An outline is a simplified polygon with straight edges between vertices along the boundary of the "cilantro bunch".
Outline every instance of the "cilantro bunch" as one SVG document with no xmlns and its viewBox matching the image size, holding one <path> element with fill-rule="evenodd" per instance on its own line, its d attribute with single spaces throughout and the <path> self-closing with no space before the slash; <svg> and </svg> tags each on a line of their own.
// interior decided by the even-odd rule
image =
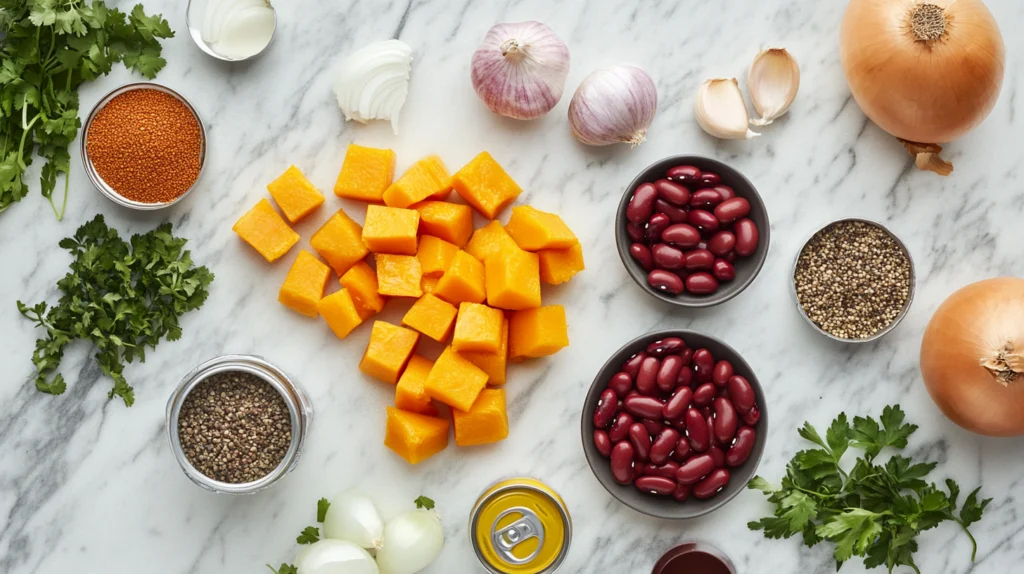
<svg viewBox="0 0 1024 574">
<path fill-rule="evenodd" d="M 37 371 L 35 382 L 37 390 L 52 394 L 62 394 L 67 387 L 62 375 L 50 376 L 58 369 L 66 345 L 76 339 L 90 340 L 97 348 L 96 359 L 103 373 L 115 380 L 109 397 L 120 396 L 128 407 L 134 402 L 134 392 L 123 375 L 124 365 L 137 358 L 144 362 L 146 347 L 155 348 L 161 339 L 176 340 L 182 335 L 178 317 L 203 305 L 214 276 L 206 267 L 194 267 L 189 251 L 183 249 L 187 240 L 171 235 L 171 223 L 166 223 L 143 235 L 135 235 L 127 243 L 98 216 L 79 228 L 73 238 L 65 238 L 59 245 L 70 252 L 74 258 L 68 274 L 56 283 L 62 297 L 52 308 L 42 301 L 31 308 L 18 300 L 18 311 L 47 331 L 46 337 L 38 339 L 32 359 Z"/>
<path fill-rule="evenodd" d="M 0 213 L 24 198 L 29 190 L 22 178 L 35 152 L 45 160 L 41 173 L 41 193 L 49 201 L 58 220 L 62 218 L 67 201 L 68 183 L 66 176 L 64 194 L 59 209 L 53 198 L 58 173 L 67 176 L 70 166 L 69 146 L 80 129 L 78 86 L 109 73 L 118 61 L 151 80 L 164 66 L 159 39 L 174 36 L 167 21 L 160 16 L 147 16 L 140 3 L 127 15 L 96 0 L 90 4 L 83 0 L 0 0 L 0 142 Z"/>
<path fill-rule="evenodd" d="M 862 557 L 867 568 L 885 565 L 890 573 L 898 565 L 908 566 L 920 574 L 912 556 L 918 548 L 915 536 L 945 521 L 953 521 L 959 524 L 972 543 L 972 562 L 978 546 L 967 528 L 979 520 L 991 499 L 978 500 L 979 487 L 970 493 L 957 514 L 960 487 L 952 480 L 946 479 L 946 492 L 923 480 L 937 464 L 916 462 L 896 454 L 881 465 L 874 461 L 885 447 L 905 449 L 908 437 L 919 427 L 904 423 L 905 415 L 899 406 L 887 406 L 879 421 L 868 417 L 855 417 L 851 425 L 843 412 L 832 422 L 823 440 L 815 428 L 808 423 L 798 430 L 800 436 L 820 447 L 798 452 L 790 462 L 780 488 L 775 488 L 759 476 L 751 480 L 747 487 L 763 491 L 776 507 L 774 515 L 747 524 L 753 530 L 762 530 L 767 538 L 787 538 L 799 534 L 808 548 L 826 539 L 834 543 L 837 569 L 853 556 Z M 840 466 L 841 459 L 850 447 L 865 451 L 848 472 Z"/>
</svg>

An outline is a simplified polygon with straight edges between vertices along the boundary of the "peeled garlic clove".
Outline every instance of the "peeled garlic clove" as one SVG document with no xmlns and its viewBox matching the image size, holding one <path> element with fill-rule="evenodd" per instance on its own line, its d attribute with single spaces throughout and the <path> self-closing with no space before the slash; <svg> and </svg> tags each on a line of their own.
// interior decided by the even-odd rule
<svg viewBox="0 0 1024 574">
<path fill-rule="evenodd" d="M 759 52 L 750 69 L 748 85 L 753 105 L 762 118 L 751 120 L 751 124 L 760 126 L 769 124 L 786 113 L 796 96 L 800 82 L 800 73 L 798 63 L 785 48 L 770 48 Z"/>
<path fill-rule="evenodd" d="M 736 78 L 717 78 L 707 80 L 702 84 L 696 96 L 694 108 L 697 122 L 709 135 L 724 139 L 749 139 L 761 135 L 749 130 L 747 111 Z"/>
</svg>

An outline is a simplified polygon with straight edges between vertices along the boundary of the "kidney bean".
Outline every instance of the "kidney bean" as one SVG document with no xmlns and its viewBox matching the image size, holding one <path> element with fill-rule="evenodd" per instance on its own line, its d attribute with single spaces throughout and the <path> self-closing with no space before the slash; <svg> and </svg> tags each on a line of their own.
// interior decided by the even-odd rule
<svg viewBox="0 0 1024 574">
<path fill-rule="evenodd" d="M 608 431 L 609 437 L 613 444 L 627 439 L 630 426 L 635 422 L 634 418 L 628 413 L 622 412 L 616 417 Z"/>
<path fill-rule="evenodd" d="M 635 451 L 633 445 L 627 441 L 620 441 L 613 448 L 610 457 L 610 466 L 614 480 L 620 484 L 629 484 L 633 481 L 634 475 L 634 470 L 633 468 Z"/>
<path fill-rule="evenodd" d="M 720 193 L 712 189 L 701 189 L 694 192 L 690 197 L 689 205 L 693 208 L 710 209 L 715 207 L 723 201 Z"/>
<path fill-rule="evenodd" d="M 752 427 L 756 425 L 760 418 L 760 413 L 758 408 L 755 404 L 750 410 L 745 413 L 741 413 L 740 417 L 743 422 L 747 425 Z"/>
<path fill-rule="evenodd" d="M 720 468 L 712 471 L 701 481 L 696 484 L 692 487 L 692 495 L 698 499 L 706 499 L 710 498 L 716 494 L 727 485 L 730 479 L 730 472 L 724 468 Z"/>
<path fill-rule="evenodd" d="M 716 388 L 713 383 L 709 382 L 701 385 L 694 391 L 692 400 L 694 405 L 699 408 L 705 407 L 711 405 L 716 395 Z"/>
<path fill-rule="evenodd" d="M 715 255 L 720 257 L 726 255 L 734 249 L 736 241 L 735 235 L 729 231 L 719 231 L 712 236 L 708 243 L 707 249 Z"/>
<path fill-rule="evenodd" d="M 718 387 L 718 390 L 716 394 L 717 397 L 721 397 L 729 399 L 731 402 L 731 399 L 727 387 Z"/>
<path fill-rule="evenodd" d="M 692 486 L 686 485 L 678 484 L 672 494 L 673 498 L 677 501 L 681 502 L 685 502 L 689 498 L 691 491 Z"/>
<path fill-rule="evenodd" d="M 715 257 L 708 249 L 694 249 L 686 252 L 684 261 L 685 267 L 688 271 L 707 270 L 711 270 Z"/>
<path fill-rule="evenodd" d="M 613 390 L 620 399 L 625 397 L 633 387 L 631 378 L 627 372 L 619 372 L 612 376 L 606 388 Z"/>
<path fill-rule="evenodd" d="M 648 284 L 656 290 L 672 295 L 676 295 L 680 294 L 684 291 L 685 287 L 683 280 L 680 276 L 670 271 L 660 269 L 656 269 L 648 273 Z"/>
<path fill-rule="evenodd" d="M 725 454 L 722 449 L 718 446 L 712 446 L 708 451 L 707 455 L 711 456 L 714 462 L 714 468 L 722 468 L 726 466 Z"/>
<path fill-rule="evenodd" d="M 661 179 L 654 182 L 654 185 L 658 192 L 660 198 L 668 202 L 676 205 L 683 206 L 687 204 L 690 198 L 690 193 L 688 189 L 678 183 L 665 179 Z"/>
<path fill-rule="evenodd" d="M 686 277 L 685 284 L 686 290 L 698 295 L 715 293 L 719 287 L 718 282 L 712 274 L 704 271 L 698 271 Z"/>
<path fill-rule="evenodd" d="M 634 484 L 640 491 L 652 494 L 670 496 L 674 491 L 676 487 L 676 482 L 669 478 L 658 476 L 646 476 L 636 479 Z"/>
<path fill-rule="evenodd" d="M 691 165 L 681 165 L 670 168 L 667 172 L 667 177 L 671 180 L 682 183 L 694 183 L 699 181 L 702 173 L 700 169 Z"/>
<path fill-rule="evenodd" d="M 664 421 L 666 425 L 677 430 L 681 433 L 685 433 L 685 417 L 679 417 L 681 418 Z"/>
<path fill-rule="evenodd" d="M 663 231 L 661 235 L 661 239 L 666 242 L 685 249 L 695 247 L 700 243 L 701 239 L 700 233 L 698 229 L 688 223 L 677 223 L 670 226 Z M 688 213 L 687 217 L 688 221 L 690 217 Z"/>
<path fill-rule="evenodd" d="M 654 260 L 650 249 L 645 244 L 637 242 L 630 245 L 629 251 L 632 258 L 646 271 L 654 270 Z"/>
<path fill-rule="evenodd" d="M 670 399 L 666 403 L 663 408 L 663 418 L 670 420 L 677 419 L 683 416 L 693 400 L 693 391 L 688 387 L 683 386 L 678 388 Z"/>
<path fill-rule="evenodd" d="M 715 260 L 712 266 L 712 275 L 719 281 L 730 281 L 735 279 L 736 273 L 733 264 L 724 259 L 719 258 Z"/>
<path fill-rule="evenodd" d="M 721 182 L 721 178 L 718 174 L 709 172 L 702 172 L 700 179 L 701 186 L 710 187 L 718 186 Z"/>
<path fill-rule="evenodd" d="M 612 421 L 618 406 L 618 398 L 615 392 L 610 389 L 606 389 L 600 396 L 599 402 L 594 414 L 593 421 L 595 428 L 602 429 L 607 427 Z"/>
<path fill-rule="evenodd" d="M 692 485 L 697 483 L 715 469 L 713 457 L 704 453 L 703 455 L 695 456 L 685 463 L 681 465 L 676 474 L 676 479 L 680 484 Z"/>
<path fill-rule="evenodd" d="M 671 428 L 667 428 L 657 435 L 650 447 L 649 456 L 652 463 L 659 464 L 663 464 L 668 461 L 669 457 L 680 438 L 680 433 L 676 430 Z"/>
<path fill-rule="evenodd" d="M 702 383 L 710 381 L 715 361 L 711 352 L 705 348 L 695 350 L 693 357 L 693 363 L 695 367 L 695 374 L 698 382 Z"/>
<path fill-rule="evenodd" d="M 759 239 L 759 233 L 756 224 L 748 218 L 744 218 L 737 221 L 733 224 L 733 232 L 735 233 L 737 240 L 734 251 L 736 255 L 744 257 L 752 255 L 755 251 L 757 247 Z"/>
<path fill-rule="evenodd" d="M 635 450 L 635 456 L 646 461 L 649 456 L 651 445 L 651 438 L 645 426 L 640 423 L 634 423 L 629 428 L 629 439 Z"/>
<path fill-rule="evenodd" d="M 686 411 L 685 418 L 686 429 L 692 451 L 701 452 L 705 452 L 710 446 L 710 430 L 707 426 L 706 420 L 699 410 L 691 408 Z"/>
<path fill-rule="evenodd" d="M 729 253 L 722 257 L 726 262 L 730 263 L 734 263 L 737 258 L 735 251 L 733 251 Z"/>
<path fill-rule="evenodd" d="M 644 468 L 644 476 L 659 476 L 672 479 L 675 483 L 675 474 L 679 467 L 678 463 L 671 461 L 661 464 L 654 464 L 648 463 Z"/>
<path fill-rule="evenodd" d="M 690 348 L 684 348 L 679 354 L 679 355 L 683 361 L 684 366 L 688 366 L 691 364 L 693 355 L 694 354 L 694 350 Z"/>
<path fill-rule="evenodd" d="M 641 351 L 628 359 L 623 363 L 622 371 L 630 375 L 631 378 L 635 379 L 639 371 L 641 363 L 648 355 L 644 352 Z"/>
<path fill-rule="evenodd" d="M 607 432 L 596 428 L 593 433 L 593 438 L 596 450 L 603 456 L 607 458 L 611 453 L 613 445 Z"/>
<path fill-rule="evenodd" d="M 661 365 L 661 360 L 655 357 L 648 356 L 641 364 L 641 367 L 636 378 L 635 383 L 636 389 L 640 394 L 648 396 L 654 396 L 658 393 L 657 380 L 658 373 Z"/>
<path fill-rule="evenodd" d="M 722 197 L 723 202 L 737 196 L 735 192 L 730 186 L 719 184 L 712 188 L 719 192 Z"/>
<path fill-rule="evenodd" d="M 676 383 L 677 388 L 685 387 L 689 387 L 693 380 L 693 370 L 688 366 L 689 361 L 681 355 L 680 356 L 684 363 L 684 367 L 679 374 Z"/>
<path fill-rule="evenodd" d="M 640 421 L 647 428 L 648 432 L 651 436 L 656 436 L 660 434 L 665 428 L 664 424 L 658 421 L 650 419 L 644 419 Z"/>
<path fill-rule="evenodd" d="M 627 230 L 627 234 L 633 242 L 638 242 L 645 241 L 646 237 L 646 221 L 639 223 L 628 223 L 626 227 Z"/>
<path fill-rule="evenodd" d="M 737 413 L 732 402 L 725 398 L 719 397 L 714 399 L 714 432 L 715 436 L 722 444 L 726 445 L 730 444 L 735 436 L 738 424 Z"/>
<path fill-rule="evenodd" d="M 704 232 L 711 233 L 718 231 L 719 227 L 719 222 L 711 212 L 703 209 L 694 209 L 689 212 L 687 219 L 687 223 L 699 229 Z"/>
<path fill-rule="evenodd" d="M 741 376 L 735 375 L 728 379 L 727 386 L 731 399 L 737 411 L 742 414 L 750 411 L 755 405 L 755 397 L 752 386 L 747 379 Z"/>
<path fill-rule="evenodd" d="M 667 215 L 662 213 L 656 213 L 649 218 L 645 234 L 645 238 L 647 242 L 654 242 L 659 240 L 663 231 L 671 225 L 671 221 Z"/>
<path fill-rule="evenodd" d="M 692 449 L 686 436 L 681 436 L 674 449 L 671 455 L 671 459 L 681 464 L 689 458 L 692 452 Z"/>
<path fill-rule="evenodd" d="M 702 409 L 702 414 L 704 414 L 707 426 L 709 430 L 711 447 L 727 448 L 726 444 L 721 442 L 714 431 L 715 425 L 715 419 L 712 412 L 705 413 L 705 410 L 711 411 L 711 407 L 706 407 Z"/>
<path fill-rule="evenodd" d="M 723 359 L 716 362 L 712 371 L 712 382 L 718 387 L 725 387 L 730 377 L 733 377 L 733 365 L 728 361 Z"/>
<path fill-rule="evenodd" d="M 647 354 L 657 357 L 664 357 L 671 354 L 675 354 L 686 348 L 684 340 L 678 337 L 668 337 L 666 338 L 649 344 L 646 350 Z"/>
<path fill-rule="evenodd" d="M 658 194 L 656 187 L 650 183 L 644 183 L 637 187 L 626 209 L 626 214 L 628 221 L 636 223 L 642 223 L 650 218 L 653 208 L 654 202 Z"/>
<path fill-rule="evenodd" d="M 736 440 L 726 453 L 726 464 L 731 467 L 738 467 L 745 463 L 749 458 L 753 450 L 756 440 L 756 431 L 752 428 L 747 426 L 743 426 L 736 432 Z"/>
<path fill-rule="evenodd" d="M 685 223 L 687 217 L 688 211 L 684 208 L 673 205 L 662 199 L 657 199 L 655 203 L 654 209 L 656 213 L 662 213 L 669 217 L 670 223 Z"/>
<path fill-rule="evenodd" d="M 686 262 L 686 255 L 680 250 L 667 244 L 659 243 L 653 246 L 650 251 L 653 263 L 658 269 L 677 270 L 683 268 Z"/>
<path fill-rule="evenodd" d="M 658 388 L 664 393 L 671 393 L 675 388 L 679 373 L 683 367 L 681 359 L 676 355 L 670 355 L 663 360 L 657 373 L 656 382 Z"/>
<path fill-rule="evenodd" d="M 748 200 L 741 197 L 735 197 L 722 202 L 715 207 L 714 212 L 715 217 L 723 224 L 732 222 L 738 219 L 745 217 L 749 214 L 751 208 Z"/>
<path fill-rule="evenodd" d="M 660 418 L 662 413 L 663 403 L 657 398 L 645 396 L 634 396 L 628 397 L 624 400 L 624 409 L 635 417 L 640 417 L 656 419 Z"/>
<path fill-rule="evenodd" d="M 710 406 L 706 406 L 700 408 L 701 413 L 706 419 L 709 418 L 713 417 L 713 412 Z M 709 430 L 712 427 L 708 426 Z"/>
</svg>

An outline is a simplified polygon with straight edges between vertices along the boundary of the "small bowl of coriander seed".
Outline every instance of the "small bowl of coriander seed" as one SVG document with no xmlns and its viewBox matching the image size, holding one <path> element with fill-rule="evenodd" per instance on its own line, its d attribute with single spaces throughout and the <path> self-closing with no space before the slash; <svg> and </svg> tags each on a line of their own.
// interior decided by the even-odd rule
<svg viewBox="0 0 1024 574">
<path fill-rule="evenodd" d="M 912 258 L 904 243 L 883 225 L 862 218 L 847 218 L 832 222 L 815 232 L 798 253 L 794 266 L 793 277 L 794 293 L 800 313 L 817 331 L 839 342 L 862 343 L 876 340 L 893 330 L 906 314 L 913 300 L 915 287 L 915 274 Z"/>
<path fill-rule="evenodd" d="M 211 491 L 235 494 L 250 494 L 267 487 L 286 475 L 297 463 L 312 417 L 312 408 L 307 396 L 285 373 L 260 357 L 245 355 L 225 355 L 205 362 L 186 375 L 170 398 L 167 408 L 167 431 L 172 450 L 183 472 L 196 484 Z"/>
</svg>

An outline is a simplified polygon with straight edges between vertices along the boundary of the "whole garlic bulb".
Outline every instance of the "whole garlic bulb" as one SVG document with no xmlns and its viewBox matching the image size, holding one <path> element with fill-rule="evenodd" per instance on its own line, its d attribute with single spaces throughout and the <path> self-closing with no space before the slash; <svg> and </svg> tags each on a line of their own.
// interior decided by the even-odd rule
<svg viewBox="0 0 1024 574">
<path fill-rule="evenodd" d="M 657 111 L 657 88 L 652 78 L 640 68 L 627 64 L 618 64 L 596 70 L 582 81 L 571 100 L 568 113 L 571 131 L 575 138 L 586 145 L 600 146 L 618 143 L 628 143 L 634 147 L 645 141 L 647 131 Z"/>
<path fill-rule="evenodd" d="M 545 24 L 534 21 L 516 23 L 500 23 L 493 26 L 473 55 L 471 72 L 474 89 L 491 110 L 503 116 L 523 120 L 534 119 L 550 111 L 561 98 L 569 68 L 569 50 L 563 41 Z"/>
</svg>

